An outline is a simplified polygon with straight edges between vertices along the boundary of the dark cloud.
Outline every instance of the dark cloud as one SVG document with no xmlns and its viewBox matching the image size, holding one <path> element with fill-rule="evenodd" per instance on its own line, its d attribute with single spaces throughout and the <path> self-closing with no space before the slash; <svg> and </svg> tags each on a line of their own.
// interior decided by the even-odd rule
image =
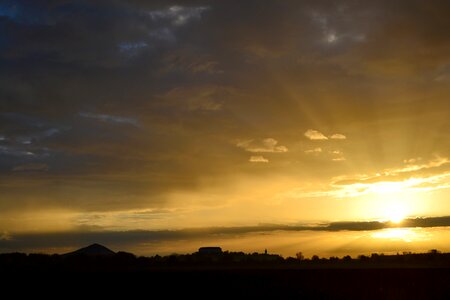
<svg viewBox="0 0 450 300">
<path fill-rule="evenodd" d="M 405 219 L 399 224 L 395 224 L 388 222 L 369 221 L 367 222 L 336 222 L 327 224 L 313 225 L 282 225 L 270 224 L 254 226 L 238 227 L 223 227 L 151 231 L 140 230 L 134 231 L 122 231 L 118 232 L 110 231 L 95 231 L 99 228 L 92 228 L 88 231 L 84 228 L 79 228 L 84 230 L 70 232 L 52 233 L 3 234 L 0 238 L 0 250 L 4 252 L 19 251 L 28 251 L 28 249 L 40 249 L 64 247 L 69 247 L 74 248 L 84 246 L 88 244 L 97 243 L 108 245 L 117 248 L 123 247 L 128 248 L 132 245 L 146 244 L 148 245 L 171 241 L 193 241 L 220 236 L 225 237 L 237 237 L 235 236 L 257 233 L 266 233 L 278 231 L 326 231 L 330 232 L 339 231 L 372 231 L 390 228 L 404 228 L 423 227 L 427 228 L 436 227 L 446 227 L 450 226 L 450 217 L 446 216 L 444 217 L 416 218 Z"/>
<path fill-rule="evenodd" d="M 30 171 L 48 171 L 48 165 L 41 163 L 32 163 L 28 164 L 16 166 L 13 169 L 13 171 L 19 172 Z"/>
<path fill-rule="evenodd" d="M 129 124 L 136 126 L 138 126 L 138 121 L 134 118 L 125 117 L 121 116 L 115 116 L 104 114 L 98 114 L 85 112 L 81 112 L 79 115 L 82 117 L 96 119 L 101 121 L 106 122 Z"/>
</svg>

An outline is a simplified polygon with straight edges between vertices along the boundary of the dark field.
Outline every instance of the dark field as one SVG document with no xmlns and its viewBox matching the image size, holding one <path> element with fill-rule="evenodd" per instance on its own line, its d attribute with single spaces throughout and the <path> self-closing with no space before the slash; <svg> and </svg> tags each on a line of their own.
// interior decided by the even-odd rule
<svg viewBox="0 0 450 300">
<path fill-rule="evenodd" d="M 450 278 L 449 255 L 436 252 L 424 254 L 411 254 L 387 256 L 373 255 L 369 257 L 307 260 L 285 259 L 275 255 L 232 253 L 225 253 L 218 255 L 202 255 L 196 254 L 161 257 L 136 257 L 130 253 L 120 252 L 115 254 L 102 256 L 74 255 L 68 256 L 50 255 L 0 254 L 0 271 L 5 291 L 11 290 L 19 297 L 31 292 L 35 295 L 51 296 L 90 297 L 94 295 L 102 298 L 108 296 L 129 299 L 145 298 L 170 299 L 174 297 L 222 298 L 239 299 L 246 298 L 303 299 L 450 299 Z M 17 283 L 26 288 L 16 288 Z"/>
<path fill-rule="evenodd" d="M 124 297 L 128 299 L 133 299 L 143 296 L 150 299 L 157 295 L 161 298 L 171 298 L 177 296 L 188 297 L 186 296 L 236 299 L 255 297 L 279 299 L 285 297 L 290 298 L 375 299 L 450 299 L 450 269 L 310 269 L 306 270 L 280 269 L 228 269 L 202 270 L 184 269 L 182 270 L 158 270 L 134 272 L 104 272 L 44 273 L 11 274 L 5 282 L 22 282 L 31 289 L 15 289 L 16 296 L 27 294 L 32 290 L 35 295 L 57 295 L 62 291 L 73 296 L 82 297 L 86 295 L 106 296 L 107 295 Z"/>
<path fill-rule="evenodd" d="M 168 295 L 172 294 L 207 295 L 218 295 L 230 297 L 270 297 L 276 299 L 283 296 L 317 298 L 347 298 L 403 299 L 407 298 L 414 299 L 445 298 L 450 299 L 450 269 L 312 269 L 306 270 L 270 269 L 256 270 L 247 270 L 176 271 L 166 272 L 155 272 L 143 273 L 138 280 L 149 280 L 162 291 Z"/>
</svg>

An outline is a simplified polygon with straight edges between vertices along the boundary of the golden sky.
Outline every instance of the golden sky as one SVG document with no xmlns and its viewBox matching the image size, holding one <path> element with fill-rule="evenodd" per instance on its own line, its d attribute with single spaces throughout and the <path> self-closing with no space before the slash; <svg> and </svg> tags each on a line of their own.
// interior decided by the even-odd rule
<svg viewBox="0 0 450 300">
<path fill-rule="evenodd" d="M 95 233 L 113 235 L 108 239 L 131 249 L 141 249 L 143 244 L 157 241 L 161 232 L 191 229 L 206 230 L 213 228 L 251 228 L 268 224 L 287 226 L 327 224 L 335 222 L 400 221 L 404 218 L 429 218 L 450 216 L 450 3 L 446 1 L 213 1 L 66 1 L 48 0 L 35 2 L 6 0 L 0 4 L 0 249 L 50 249 L 53 245 L 41 245 L 32 237 L 63 233 L 76 234 L 76 238 L 53 247 L 71 247 L 95 237 Z M 148 236 L 137 241 L 129 237 L 136 231 L 148 231 Z"/>
</svg>

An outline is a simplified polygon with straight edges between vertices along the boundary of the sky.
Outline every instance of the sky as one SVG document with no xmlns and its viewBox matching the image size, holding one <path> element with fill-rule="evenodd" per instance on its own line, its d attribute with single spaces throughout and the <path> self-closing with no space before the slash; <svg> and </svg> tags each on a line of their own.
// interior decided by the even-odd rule
<svg viewBox="0 0 450 300">
<path fill-rule="evenodd" d="M 430 247 L 449 239 L 450 201 L 450 2 L 444 0 L 354 1 L 281 1 L 231 0 L 142 1 L 0 0 L 0 251 L 63 251 L 92 242 L 102 242 L 142 254 L 190 251 L 215 242 L 231 249 L 262 250 L 270 246 L 288 256 L 299 250 L 328 254 L 366 250 L 360 236 L 373 241 L 374 249 L 392 251 L 404 249 L 395 242 L 376 243 L 378 233 L 393 230 L 414 251 L 425 239 Z M 344 240 L 359 240 L 359 246 L 325 246 L 325 240 Z M 397 224 L 401 229 L 383 228 L 384 224 Z"/>
</svg>

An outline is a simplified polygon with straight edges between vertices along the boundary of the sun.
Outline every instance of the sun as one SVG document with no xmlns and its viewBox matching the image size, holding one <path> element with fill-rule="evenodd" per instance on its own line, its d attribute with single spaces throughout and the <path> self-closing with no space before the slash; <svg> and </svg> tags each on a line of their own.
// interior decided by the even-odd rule
<svg viewBox="0 0 450 300">
<path fill-rule="evenodd" d="M 411 202 L 404 200 L 411 198 L 408 192 L 407 183 L 403 182 L 380 182 L 371 184 L 368 189 L 370 193 L 374 195 L 381 214 L 383 220 L 388 221 L 392 223 L 398 224 L 402 222 L 405 218 L 411 211 Z"/>
<path fill-rule="evenodd" d="M 385 212 L 386 219 L 393 223 L 399 224 L 400 223 L 405 219 L 406 215 L 406 211 L 405 207 L 397 203 L 396 204 L 388 205 L 386 208 L 386 214 Z"/>
<path fill-rule="evenodd" d="M 402 212 L 393 212 L 389 214 L 388 219 L 393 223 L 397 223 L 395 224 L 401 223 L 405 216 Z"/>
</svg>

